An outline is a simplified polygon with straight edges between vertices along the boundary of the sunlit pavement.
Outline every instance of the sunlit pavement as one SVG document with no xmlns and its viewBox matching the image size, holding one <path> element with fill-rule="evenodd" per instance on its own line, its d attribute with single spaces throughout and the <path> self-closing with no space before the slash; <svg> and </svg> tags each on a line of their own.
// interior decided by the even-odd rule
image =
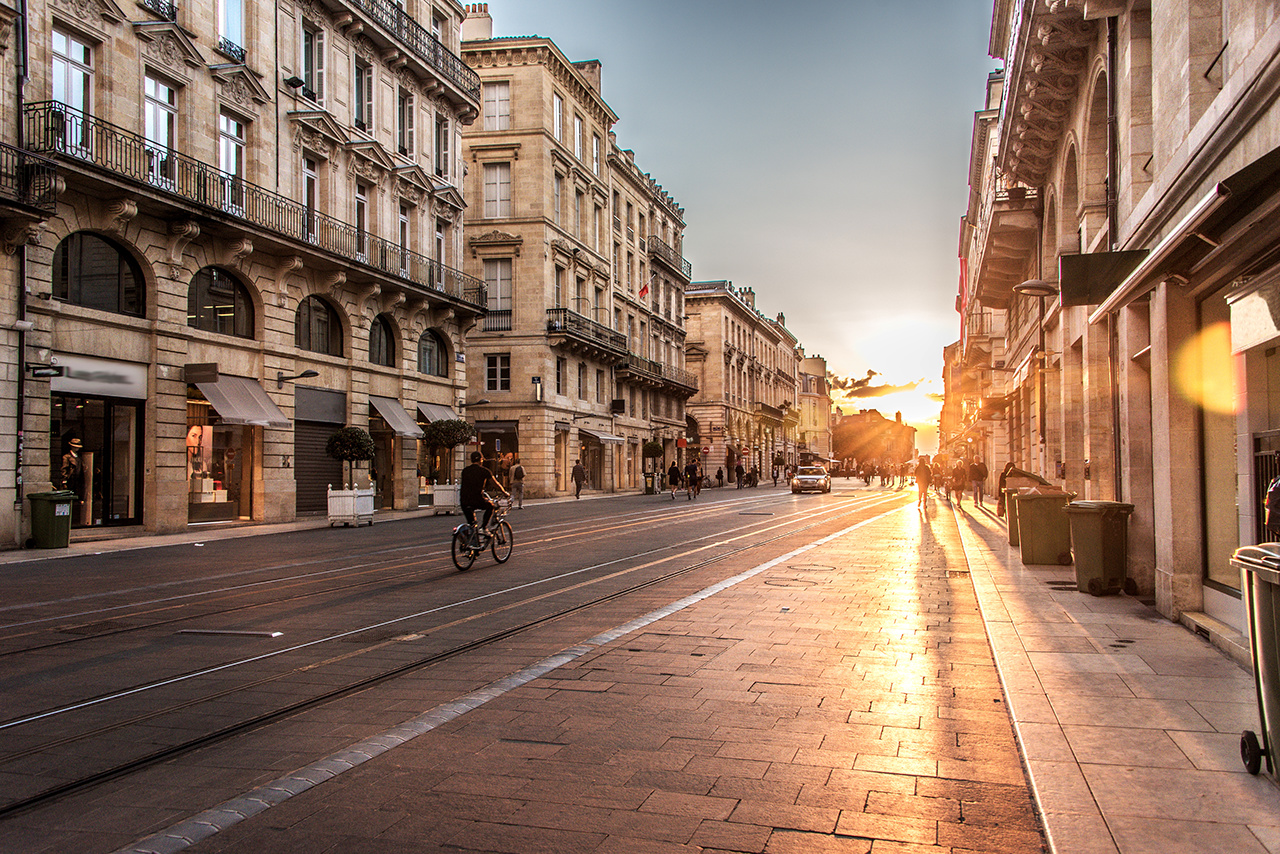
<svg viewBox="0 0 1280 854">
<path fill-rule="evenodd" d="M 1171 854 L 1220 852 L 1259 854 L 1280 852 L 1280 788 L 1264 777 L 1251 777 L 1244 771 L 1238 747 L 1242 730 L 1260 730 L 1253 676 L 1204 640 L 1135 599 L 1126 596 L 1096 597 L 1076 592 L 1074 567 L 1024 566 L 992 508 L 980 509 L 965 501 L 955 516 L 1027 768 L 1053 849 L 1064 854 Z M 933 498 L 933 512 L 951 514 L 951 505 Z"/>
</svg>

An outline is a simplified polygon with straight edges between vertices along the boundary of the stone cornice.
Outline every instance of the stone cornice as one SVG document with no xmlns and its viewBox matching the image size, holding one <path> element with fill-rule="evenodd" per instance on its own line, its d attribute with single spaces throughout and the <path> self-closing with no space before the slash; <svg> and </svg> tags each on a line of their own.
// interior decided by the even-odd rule
<svg viewBox="0 0 1280 854">
<path fill-rule="evenodd" d="M 587 83 L 583 76 L 551 40 L 534 37 L 520 37 L 464 42 L 461 55 L 470 67 L 485 78 L 484 70 L 518 66 L 543 65 L 552 78 L 564 88 L 571 99 L 593 118 L 596 123 L 608 131 L 618 119 L 597 90 Z"/>
</svg>

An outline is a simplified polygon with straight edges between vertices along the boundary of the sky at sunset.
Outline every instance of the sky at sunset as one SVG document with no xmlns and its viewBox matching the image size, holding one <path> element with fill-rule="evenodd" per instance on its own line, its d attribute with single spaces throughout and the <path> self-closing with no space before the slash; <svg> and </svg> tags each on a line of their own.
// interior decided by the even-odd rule
<svg viewBox="0 0 1280 854">
<path fill-rule="evenodd" d="M 730 280 L 738 287 L 755 289 L 757 309 L 771 318 L 781 311 L 808 354 L 826 357 L 829 370 L 862 394 L 843 409 L 875 408 L 921 427 L 920 448 L 929 453 L 936 440 L 926 426 L 937 420 L 943 347 L 959 338 L 957 293 L 959 222 L 966 209 L 969 149 L 974 113 L 982 107 L 986 75 L 999 64 L 987 56 L 992 0 L 812 0 L 795 3 L 717 0 L 489 0 L 495 36 L 538 35 L 552 39 L 570 60 L 601 60 L 603 96 L 621 120 L 614 127 L 620 146 L 636 151 L 636 162 L 686 209 L 685 253 L 696 280 Z"/>
</svg>

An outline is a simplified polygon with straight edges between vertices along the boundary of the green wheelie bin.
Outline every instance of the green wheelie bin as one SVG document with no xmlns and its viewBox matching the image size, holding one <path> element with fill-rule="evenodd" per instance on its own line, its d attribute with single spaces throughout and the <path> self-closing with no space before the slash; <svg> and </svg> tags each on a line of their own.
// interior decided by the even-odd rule
<svg viewBox="0 0 1280 854">
<path fill-rule="evenodd" d="M 1078 591 L 1089 593 L 1096 596 L 1116 593 L 1123 590 L 1133 596 L 1137 591 L 1136 582 L 1127 577 L 1127 523 L 1135 505 L 1119 502 L 1099 501 L 1072 501 L 1066 508 L 1070 523 L 1070 538 L 1075 562 Z"/>
<path fill-rule="evenodd" d="M 646 496 L 656 494 L 655 483 L 655 474 L 652 472 L 645 472 L 643 476 Z"/>
<path fill-rule="evenodd" d="M 1262 725 L 1261 737 L 1249 729 L 1242 733 L 1240 744 L 1241 758 L 1249 774 L 1259 774 L 1265 758 L 1267 771 L 1274 782 L 1280 783 L 1280 765 L 1276 757 L 1280 744 L 1280 543 L 1265 543 L 1260 545 L 1242 547 L 1235 552 L 1231 563 L 1242 572 L 1242 591 L 1245 605 L 1260 721 Z"/>
<path fill-rule="evenodd" d="M 1071 545 L 1071 534 L 1066 508 L 1073 496 L 1062 491 L 1043 491 L 1036 488 L 1021 491 L 1012 498 L 1017 505 L 1017 519 L 1022 562 L 1026 564 L 1047 564 L 1068 565 L 1072 564 Z"/>
<path fill-rule="evenodd" d="M 31 544 L 37 548 L 68 548 L 69 540 L 73 504 L 77 497 L 75 492 L 63 490 L 49 492 L 33 493 L 28 495 L 31 505 Z"/>
<path fill-rule="evenodd" d="M 1043 486 L 1051 486 L 1050 482 L 1036 474 L 1014 467 L 1003 473 L 1001 478 L 1003 482 L 1001 487 L 1003 492 L 1008 541 L 1011 546 L 1020 546 L 1020 537 L 1015 496 L 1024 489 Z"/>
</svg>

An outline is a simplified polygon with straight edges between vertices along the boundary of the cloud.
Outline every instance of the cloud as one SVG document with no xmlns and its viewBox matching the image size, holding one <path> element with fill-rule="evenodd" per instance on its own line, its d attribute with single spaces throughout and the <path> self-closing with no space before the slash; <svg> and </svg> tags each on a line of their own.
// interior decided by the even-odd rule
<svg viewBox="0 0 1280 854">
<path fill-rule="evenodd" d="M 889 395 L 914 391 L 926 381 L 922 379 L 901 385 L 892 385 L 886 384 L 872 385 L 873 378 L 882 375 L 874 370 L 868 370 L 866 376 L 860 379 L 843 377 L 829 373 L 828 381 L 833 391 L 839 392 L 839 396 L 849 399 L 872 398 L 884 397 Z"/>
</svg>

